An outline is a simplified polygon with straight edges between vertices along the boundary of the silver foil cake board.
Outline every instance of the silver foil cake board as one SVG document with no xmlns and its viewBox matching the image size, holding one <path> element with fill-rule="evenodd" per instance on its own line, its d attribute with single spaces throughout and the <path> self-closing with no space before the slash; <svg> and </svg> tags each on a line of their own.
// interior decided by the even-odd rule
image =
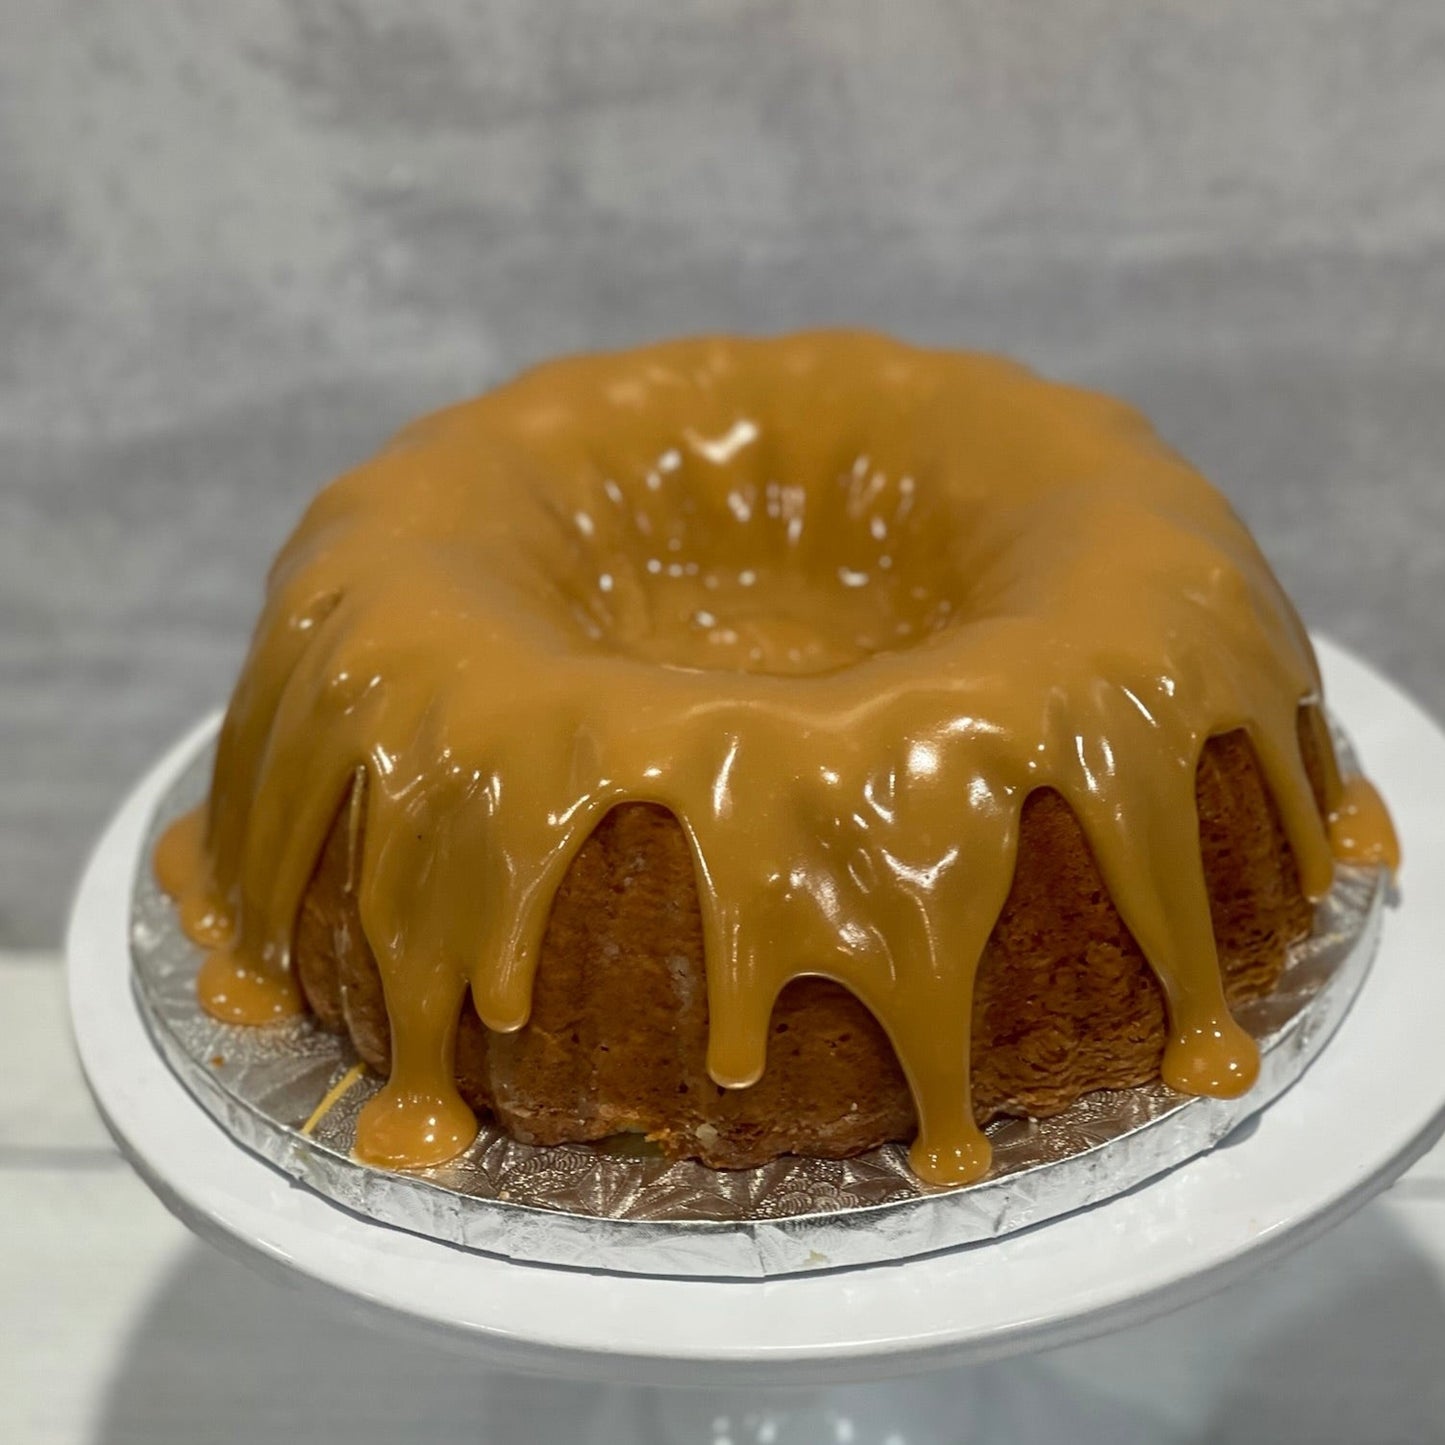
<svg viewBox="0 0 1445 1445">
<path fill-rule="evenodd" d="M 787 1157 L 753 1169 L 724 1171 L 591 1145 L 531 1146 L 515 1142 L 484 1119 L 477 1139 L 458 1159 L 436 1168 L 400 1174 L 362 1164 L 351 1156 L 356 1117 L 381 1080 L 363 1071 L 307 1133 L 302 1130 L 326 1095 L 358 1062 L 349 1044 L 302 1017 L 258 1028 L 219 1023 L 200 1009 L 194 983 L 203 954 L 181 933 L 172 907 L 142 861 L 132 893 L 131 938 L 135 990 L 149 1034 L 181 1083 L 236 1141 L 327 1198 L 378 1222 L 466 1248 L 522 1261 L 661 1276 L 753 1278 L 891 1261 L 994 1239 L 1118 1195 L 1202 1153 L 1292 1085 L 1333 1034 L 1368 972 L 1378 941 L 1389 882 L 1382 870 L 1341 867 L 1309 937 L 1293 948 L 1278 989 L 1235 1013 L 1261 1046 L 1260 1077 L 1247 1095 L 1233 1100 L 1185 1097 L 1160 1084 L 1091 1094 L 1049 1120 L 1004 1119 L 987 1127 L 994 1164 L 986 1178 L 956 1189 L 929 1189 L 911 1174 L 904 1145 L 890 1145 L 846 1161 Z M 143 861 L 168 821 L 203 798 L 213 754 L 208 740 L 169 788 L 152 819 Z"/>
</svg>

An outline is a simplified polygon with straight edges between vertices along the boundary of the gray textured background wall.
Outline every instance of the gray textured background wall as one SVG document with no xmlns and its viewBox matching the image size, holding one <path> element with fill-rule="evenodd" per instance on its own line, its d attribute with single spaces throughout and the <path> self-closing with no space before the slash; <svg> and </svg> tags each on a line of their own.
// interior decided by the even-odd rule
<svg viewBox="0 0 1445 1445">
<path fill-rule="evenodd" d="M 141 0 L 6 0 L 0 8 L 0 946 L 52 945 L 84 845 L 129 780 L 183 725 L 224 697 L 252 622 L 265 564 L 312 490 L 407 419 L 547 354 L 705 328 L 771 330 L 818 322 L 861 322 L 922 340 L 1008 349 L 1043 369 L 1127 394 L 1233 495 L 1312 623 L 1355 646 L 1445 714 L 1445 6 L 1438 0 L 1177 0 L 908 0 L 581 4 L 310 0 L 158 5 Z"/>
</svg>

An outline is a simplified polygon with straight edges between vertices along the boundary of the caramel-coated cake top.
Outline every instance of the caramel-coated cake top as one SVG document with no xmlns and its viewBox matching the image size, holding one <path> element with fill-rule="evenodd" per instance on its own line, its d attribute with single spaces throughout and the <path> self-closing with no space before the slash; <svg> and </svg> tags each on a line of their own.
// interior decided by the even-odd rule
<svg viewBox="0 0 1445 1445">
<path fill-rule="evenodd" d="M 157 861 L 191 934 L 212 946 L 199 988 L 218 1016 L 255 1021 L 300 1007 L 288 964 L 297 909 L 341 801 L 364 773 L 366 818 L 356 888 L 392 1024 L 393 1072 L 357 1127 L 361 1157 L 402 1166 L 438 1162 L 466 1147 L 477 1126 L 452 1081 L 450 1049 L 466 989 L 490 1029 L 521 1028 L 553 895 L 576 852 L 606 812 L 625 800 L 662 804 L 682 822 L 695 856 L 705 929 L 710 1075 L 739 1088 L 760 1077 L 774 998 L 799 973 L 831 976 L 860 997 L 891 1037 L 918 1109 L 915 1171 L 940 1184 L 977 1177 L 989 1162 L 969 1101 L 969 1037 L 974 969 L 1012 883 L 1020 809 L 1031 790 L 1055 789 L 1075 812 L 1116 906 L 1162 984 L 1171 1021 L 1163 1077 L 1188 1093 L 1239 1093 L 1255 1078 L 1256 1050 L 1225 1007 L 1201 864 L 1194 790 L 1199 751 L 1212 735 L 1247 729 L 1311 898 L 1329 890 L 1334 855 L 1299 753 L 1297 713 L 1321 687 L 1307 635 L 1256 546 L 1223 498 L 1120 402 L 1050 383 L 995 357 L 917 349 L 874 336 L 836 331 L 771 340 L 701 339 L 547 364 L 480 398 L 420 421 L 317 498 L 273 567 L 265 609 L 222 731 L 208 806 L 164 838 Z M 1359 856 L 1380 855 L 1389 826 L 1358 779 L 1335 800 Z"/>
</svg>

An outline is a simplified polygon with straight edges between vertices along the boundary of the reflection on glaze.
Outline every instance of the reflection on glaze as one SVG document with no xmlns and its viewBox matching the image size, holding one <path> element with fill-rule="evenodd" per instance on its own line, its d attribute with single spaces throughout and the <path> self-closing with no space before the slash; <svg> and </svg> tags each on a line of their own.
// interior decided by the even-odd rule
<svg viewBox="0 0 1445 1445">
<path fill-rule="evenodd" d="M 1401 849 L 1385 804 L 1374 786 L 1364 777 L 1355 777 L 1346 781 L 1329 818 L 1330 839 L 1336 858 L 1349 863 L 1385 867 L 1392 873 L 1398 872 L 1401 860 Z"/>
<path fill-rule="evenodd" d="M 320 494 L 273 568 L 266 607 L 221 735 L 206 821 L 185 820 L 161 843 L 156 868 L 195 936 L 216 949 L 201 978 L 202 1000 L 222 1017 L 255 1019 L 300 1006 L 288 967 L 295 916 L 320 848 L 358 769 L 365 773 L 364 855 L 353 863 L 363 925 L 380 967 L 392 1029 L 392 1076 L 359 1120 L 358 1153 L 397 1168 L 439 1162 L 465 1147 L 476 1127 L 452 1080 L 452 1044 L 466 990 L 490 1029 L 521 1028 L 552 897 L 577 850 L 605 813 L 625 800 L 671 808 L 693 843 L 704 915 L 710 1026 L 708 1069 L 719 1085 L 745 1088 L 762 1074 L 773 999 L 798 974 L 825 974 L 853 990 L 890 1034 L 918 1107 L 914 1169 L 932 1183 L 964 1182 L 987 1170 L 990 1151 L 972 1116 L 968 1062 L 974 970 L 1012 883 L 1020 809 L 1032 789 L 1056 788 L 1077 813 L 1114 901 L 1164 987 L 1171 1024 L 1163 1077 L 1185 1092 L 1236 1095 L 1254 1081 L 1257 1053 L 1225 1007 L 1200 858 L 1194 771 L 1208 736 L 1247 727 L 1312 898 L 1329 890 L 1333 854 L 1298 752 L 1297 710 L 1318 698 L 1319 680 L 1307 637 L 1254 544 L 1222 498 L 1119 402 L 1043 382 L 996 358 L 915 350 L 871 335 L 823 333 L 771 341 L 703 340 L 555 363 L 408 429 L 380 456 Z M 1350 858 L 1384 820 L 1353 782 L 1335 811 L 1335 849 Z"/>
</svg>

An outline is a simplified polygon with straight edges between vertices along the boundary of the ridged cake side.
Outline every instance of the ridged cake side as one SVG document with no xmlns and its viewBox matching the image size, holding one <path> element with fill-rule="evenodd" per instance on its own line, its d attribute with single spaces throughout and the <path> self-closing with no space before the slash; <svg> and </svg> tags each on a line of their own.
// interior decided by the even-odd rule
<svg viewBox="0 0 1445 1445">
<path fill-rule="evenodd" d="M 626 803 L 609 814 L 580 851 L 562 882 L 542 946 L 530 1021 L 514 1035 L 490 1035 L 468 1003 L 456 1047 L 461 1096 L 523 1142 L 550 1144 L 604 1139 L 621 1131 L 645 1134 L 666 1154 L 729 1169 L 759 1164 L 787 1153 L 839 1158 L 915 1134 L 916 1120 L 907 1085 L 887 1036 L 867 1009 L 840 985 L 821 978 L 801 978 L 783 990 L 771 1020 L 767 1068 L 756 1086 L 740 1091 L 721 1090 L 705 1072 L 708 1026 L 702 923 L 691 851 L 677 821 L 656 806 Z M 1024 807 L 1015 882 L 980 963 L 974 1003 L 972 1076 L 975 1116 L 981 1125 L 997 1115 L 1051 1116 L 1093 1090 L 1131 1087 L 1158 1079 L 1167 1034 L 1163 993 L 1109 898 L 1077 821 L 1057 793 L 1039 792 Z M 1212 740 L 1202 754 L 1195 786 L 1205 873 L 1227 1000 L 1234 1006 L 1274 989 L 1291 943 L 1309 932 L 1312 908 L 1302 895 L 1289 845 L 1246 736 L 1235 733 Z M 348 802 L 333 827 L 299 919 L 295 958 L 307 1001 L 328 1029 L 348 1034 L 361 1057 L 384 1077 L 390 1070 L 389 1028 L 379 971 L 361 925 L 354 880 L 361 844 Z M 1300 740 L 1322 809 L 1330 766 L 1326 740 L 1305 716 Z"/>
</svg>

